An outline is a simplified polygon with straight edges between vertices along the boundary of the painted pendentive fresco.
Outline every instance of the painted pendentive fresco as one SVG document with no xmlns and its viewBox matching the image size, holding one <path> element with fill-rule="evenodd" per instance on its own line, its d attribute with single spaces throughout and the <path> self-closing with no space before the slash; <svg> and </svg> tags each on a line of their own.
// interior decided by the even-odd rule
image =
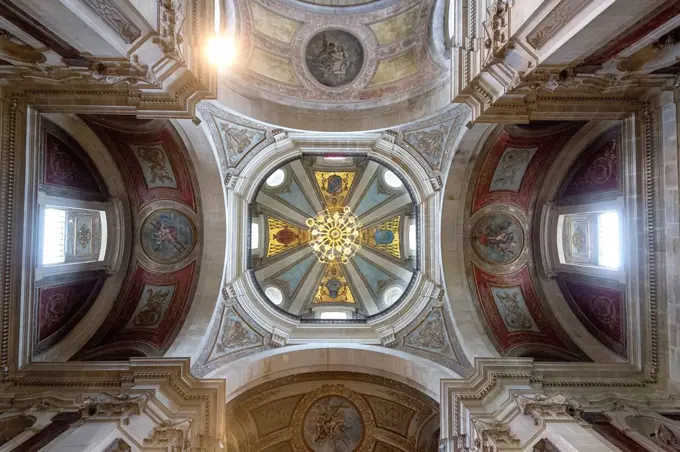
<svg viewBox="0 0 680 452">
<path fill-rule="evenodd" d="M 305 52 L 306 66 L 314 78 L 320 83 L 331 88 L 339 87 L 349 84 L 359 75 L 364 63 L 364 50 L 359 40 L 349 32 L 342 30 L 324 30 L 311 38 L 307 44 Z"/>
</svg>

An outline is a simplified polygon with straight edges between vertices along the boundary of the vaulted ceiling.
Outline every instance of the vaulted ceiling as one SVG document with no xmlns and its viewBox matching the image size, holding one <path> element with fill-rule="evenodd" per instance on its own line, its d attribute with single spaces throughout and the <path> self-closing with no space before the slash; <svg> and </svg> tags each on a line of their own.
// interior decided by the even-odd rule
<svg viewBox="0 0 680 452">
<path fill-rule="evenodd" d="M 266 295 L 273 287 L 283 292 L 283 300 L 274 300 L 280 308 L 296 316 L 309 317 L 316 308 L 332 306 L 355 313 L 357 319 L 379 313 L 396 302 L 407 289 L 417 267 L 415 211 L 413 201 L 404 183 L 390 170 L 378 162 L 358 157 L 314 157 L 310 156 L 288 163 L 277 169 L 265 180 L 250 211 L 251 221 L 259 225 L 260 237 L 250 237 L 262 244 L 257 255 L 251 255 L 251 264 L 256 279 Z M 360 248 L 344 264 L 339 258 L 329 262 L 321 262 L 312 246 L 317 240 L 309 230 L 308 219 L 315 221 L 319 214 L 343 215 L 346 208 L 359 225 L 356 241 Z"/>
</svg>

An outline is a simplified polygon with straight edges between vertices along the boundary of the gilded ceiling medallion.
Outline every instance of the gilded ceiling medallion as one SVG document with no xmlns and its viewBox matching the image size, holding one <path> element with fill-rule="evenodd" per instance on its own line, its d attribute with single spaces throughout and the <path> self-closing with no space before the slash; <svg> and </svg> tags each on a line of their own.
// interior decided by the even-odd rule
<svg viewBox="0 0 680 452">
<path fill-rule="evenodd" d="M 353 255 L 361 248 L 360 241 L 360 232 L 362 225 L 355 215 L 351 212 L 350 208 L 345 206 L 342 210 L 332 212 L 327 210 L 319 214 L 314 218 L 308 218 L 306 222 L 312 237 L 311 245 L 319 261 L 323 263 L 335 263 L 339 262 L 346 264 Z"/>
</svg>

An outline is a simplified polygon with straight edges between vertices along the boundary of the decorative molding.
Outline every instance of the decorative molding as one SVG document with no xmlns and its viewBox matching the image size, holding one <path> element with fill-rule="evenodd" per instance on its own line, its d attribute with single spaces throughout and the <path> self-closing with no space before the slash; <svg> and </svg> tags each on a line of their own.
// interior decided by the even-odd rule
<svg viewBox="0 0 680 452">
<path fill-rule="evenodd" d="M 160 16 L 159 35 L 153 38 L 153 42 L 159 44 L 165 56 L 180 63 L 185 63 L 183 52 L 184 36 L 184 27 L 186 19 L 184 12 L 184 4 L 185 0 L 159 0 Z"/>
<path fill-rule="evenodd" d="M 86 397 L 78 410 L 80 412 L 82 421 L 90 420 L 116 418 L 121 420 L 124 425 L 129 425 L 131 416 L 139 415 L 145 408 L 150 396 L 148 393 L 136 395 L 131 395 L 127 393 L 111 394 L 103 391 L 99 397 Z"/>
<path fill-rule="evenodd" d="M 172 451 L 186 451 L 190 450 L 191 444 L 189 437 L 189 432 L 194 422 L 194 418 L 189 418 L 179 421 L 164 420 L 158 425 L 154 426 L 150 434 L 142 440 L 144 445 L 150 447 L 159 447 L 168 448 Z"/>
<path fill-rule="evenodd" d="M 486 443 L 490 440 L 496 448 L 519 446 L 520 440 L 511 432 L 509 427 L 507 424 L 497 421 L 486 422 L 472 417 L 472 422 L 476 431 L 481 438 L 479 445 L 475 445 L 482 450 L 488 445 Z"/>
<path fill-rule="evenodd" d="M 484 47 L 488 53 L 485 59 L 487 65 L 493 58 L 502 57 L 504 47 L 509 44 L 509 33 L 510 7 L 507 1 L 503 0 L 492 0 L 491 4 L 487 9 L 487 19 L 482 23 L 486 34 L 486 38 L 484 42 Z"/>
<path fill-rule="evenodd" d="M 535 425 L 539 425 L 542 422 L 553 420 L 575 420 L 580 414 L 581 410 L 579 405 L 574 401 L 568 401 L 561 393 L 556 393 L 550 396 L 538 394 L 533 397 L 528 397 L 522 394 L 515 394 L 515 400 L 520 410 L 523 414 L 531 416 L 534 420 Z"/>
<path fill-rule="evenodd" d="M 562 0 L 532 31 L 528 33 L 526 39 L 529 44 L 536 49 L 539 50 L 580 12 L 584 10 L 593 0 Z"/>
<path fill-rule="evenodd" d="M 120 8 L 116 2 L 112 0 L 83 0 L 100 17 L 120 35 L 127 44 L 130 44 L 141 36 L 141 31 L 138 26 L 134 24 Z"/>
</svg>

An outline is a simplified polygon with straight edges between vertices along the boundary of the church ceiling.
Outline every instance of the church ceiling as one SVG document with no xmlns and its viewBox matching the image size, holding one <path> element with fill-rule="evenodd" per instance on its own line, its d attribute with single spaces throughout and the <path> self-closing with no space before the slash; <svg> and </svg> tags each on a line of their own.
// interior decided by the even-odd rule
<svg viewBox="0 0 680 452">
<path fill-rule="evenodd" d="M 578 319 L 592 335 L 620 357 L 628 358 L 628 317 L 625 285 L 619 281 L 597 276 L 558 272 L 556 278 L 559 288 L 567 303 Z M 614 200 L 624 195 L 623 188 L 623 179 L 622 144 L 623 130 L 621 124 L 617 124 L 602 133 L 589 143 L 570 167 L 559 187 L 553 203 L 559 206 L 590 205 L 600 202 Z M 587 219 L 586 223 L 575 221 L 576 227 L 569 228 L 564 246 L 572 256 L 597 254 L 593 249 L 597 232 L 587 225 Z"/>
<path fill-rule="evenodd" d="M 384 166 L 374 161 L 358 157 L 342 158 L 338 160 L 309 156 L 291 162 L 274 171 L 260 189 L 251 208 L 251 221 L 258 225 L 258 237 L 250 238 L 260 244 L 251 251 L 251 266 L 255 278 L 266 296 L 273 287 L 282 294 L 282 299 L 271 300 L 294 316 L 310 317 L 313 310 L 332 306 L 353 311 L 359 319 L 376 314 L 391 305 L 397 300 L 385 298 L 389 288 L 396 288 L 399 294 L 406 290 L 417 267 L 416 255 L 409 245 L 409 232 L 416 233 L 413 201 L 403 182 Z M 345 262 L 341 255 L 330 259 L 320 250 L 315 248 L 326 228 L 333 235 L 335 216 L 339 222 L 346 218 L 355 234 L 347 239 L 353 252 Z M 277 173 L 281 175 L 274 187 L 268 183 Z M 343 231 L 343 225 L 338 222 L 337 231 Z"/>
<path fill-rule="evenodd" d="M 382 377 L 346 372 L 318 372 L 281 378 L 251 389 L 227 404 L 227 419 L 228 427 L 227 448 L 236 451 L 287 451 L 300 450 L 348 452 L 352 451 L 431 452 L 438 450 L 439 434 L 439 405 L 423 394 L 401 383 Z"/>
<path fill-rule="evenodd" d="M 434 1 L 374 2 L 351 1 L 321 2 L 326 8 L 310 5 L 318 2 L 302 2 L 279 0 L 262 0 L 252 1 L 236 0 L 241 61 L 231 75 L 225 76 L 224 83 L 242 93 L 287 105 L 312 109 L 349 106 L 353 108 L 376 107 L 403 100 L 442 88 L 446 80 L 447 66 L 441 56 L 434 55 L 430 47 L 430 24 Z M 367 3 L 355 8 L 329 7 L 330 3 L 346 3 L 346 6 Z"/>
<path fill-rule="evenodd" d="M 191 161 L 186 148 L 171 124 L 160 120 L 144 120 L 122 117 L 81 116 L 87 125 L 94 131 L 113 157 L 125 182 L 130 204 L 133 247 L 125 281 L 107 319 L 74 359 L 87 360 L 101 360 L 142 356 L 161 356 L 181 327 L 190 307 L 200 268 L 198 258 L 202 245 L 202 217 L 198 186 Z"/>
<path fill-rule="evenodd" d="M 467 204 L 468 212 L 465 229 L 467 238 L 465 248 L 468 277 L 481 316 L 486 320 L 487 330 L 501 353 L 517 356 L 538 356 L 556 359 L 581 360 L 585 357 L 552 316 L 537 278 L 532 252 L 532 225 L 536 209 L 535 202 L 545 174 L 556 154 L 580 127 L 581 123 L 541 123 L 524 126 L 506 126 L 488 139 L 481 157 L 477 161 L 470 185 Z"/>
</svg>

